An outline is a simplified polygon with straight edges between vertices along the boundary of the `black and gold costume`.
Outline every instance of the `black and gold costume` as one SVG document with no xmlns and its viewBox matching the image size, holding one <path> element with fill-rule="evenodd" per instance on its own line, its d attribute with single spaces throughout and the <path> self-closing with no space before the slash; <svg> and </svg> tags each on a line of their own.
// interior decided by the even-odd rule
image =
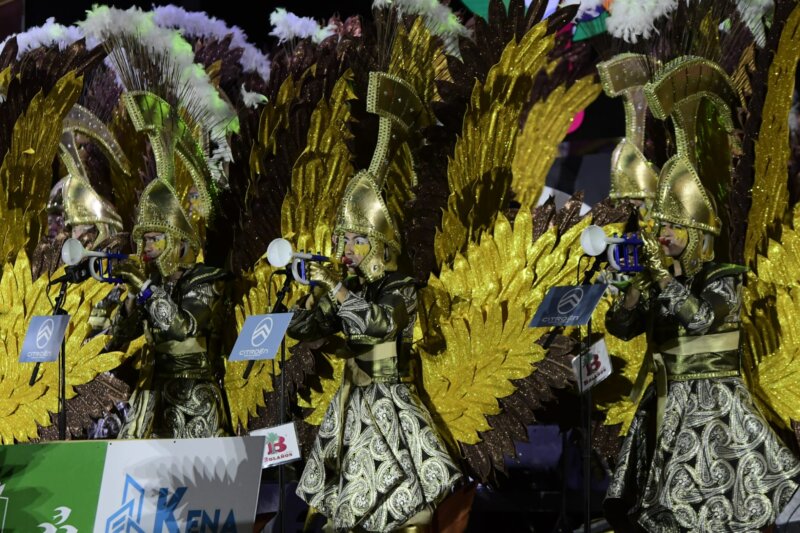
<svg viewBox="0 0 800 533">
<path fill-rule="evenodd" d="M 133 313 L 126 316 L 123 309 L 111 329 L 115 344 L 120 344 L 135 338 L 144 333 L 148 342 L 142 362 L 139 379 L 130 401 L 132 409 L 120 433 L 120 438 L 196 438 L 228 435 L 229 423 L 222 390 L 220 386 L 223 364 L 218 335 L 219 329 L 220 307 L 223 303 L 225 271 L 203 265 L 197 265 L 187 270 L 176 282 L 170 281 L 153 287 L 153 294 L 144 304 L 135 306 Z"/>
<path fill-rule="evenodd" d="M 327 516 L 337 531 L 358 528 L 370 531 L 388 531 L 401 525 L 422 510 L 437 503 L 462 476 L 449 456 L 415 387 L 410 347 L 416 316 L 416 290 L 412 279 L 394 272 L 359 289 L 353 289 L 341 305 L 324 295 L 314 310 L 296 310 L 288 334 L 299 339 L 312 339 L 342 331 L 355 356 L 347 359 L 342 385 L 328 408 L 296 491 L 307 503 Z"/>
<path fill-rule="evenodd" d="M 625 309 L 621 296 L 606 317 L 607 331 L 626 340 L 646 331 L 653 353 L 646 365 L 655 372 L 655 385 L 647 389 L 627 436 L 607 494 L 606 507 L 612 524 L 621 531 L 634 524 L 648 531 L 756 531 L 771 524 L 797 487 L 795 478 L 800 472 L 800 462 L 780 441 L 755 405 L 738 371 L 742 267 L 705 263 L 697 276 L 675 278 L 661 291 L 651 288 L 634 309 Z"/>
</svg>

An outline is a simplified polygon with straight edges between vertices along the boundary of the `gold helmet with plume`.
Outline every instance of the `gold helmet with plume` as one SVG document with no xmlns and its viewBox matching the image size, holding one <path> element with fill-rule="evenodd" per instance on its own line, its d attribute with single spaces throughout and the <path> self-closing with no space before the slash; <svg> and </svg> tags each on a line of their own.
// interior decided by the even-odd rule
<svg viewBox="0 0 800 533">
<path fill-rule="evenodd" d="M 157 95 L 144 91 L 129 91 L 121 96 L 136 131 L 147 133 L 155 156 L 157 177 L 145 188 L 141 196 L 132 236 L 137 248 L 143 245 L 143 236 L 147 233 L 164 233 L 167 244 L 155 263 L 163 277 L 170 277 L 179 267 L 194 264 L 201 247 L 201 242 L 175 190 L 175 157 L 180 156 L 192 177 L 205 211 L 211 213 L 211 201 L 208 186 L 210 182 L 210 171 L 201 150 L 192 136 L 190 128 L 180 117 L 176 109 Z"/>
<path fill-rule="evenodd" d="M 391 156 L 419 121 L 423 111 L 421 102 L 410 85 L 398 78 L 382 72 L 371 72 L 368 91 L 367 110 L 379 116 L 378 140 L 369 168 L 356 173 L 347 186 L 337 214 L 334 236 L 337 240 L 335 255 L 342 256 L 344 249 L 344 233 L 350 232 L 368 236 L 370 248 L 358 267 L 360 274 L 369 281 L 380 279 L 385 272 L 396 270 L 401 248 L 399 233 L 391 217 L 382 194 Z"/>
<path fill-rule="evenodd" d="M 731 154 L 729 135 L 733 128 L 731 112 L 741 103 L 730 79 L 718 64 L 701 57 L 683 56 L 668 63 L 645 88 L 646 97 L 655 117 L 663 120 L 672 116 L 677 144 L 677 153 L 669 159 L 661 170 L 658 190 L 652 213 L 653 219 L 685 227 L 688 233 L 688 245 L 679 258 L 684 274 L 693 275 L 701 269 L 702 263 L 714 259 L 715 254 L 713 237 L 720 235 L 723 224 L 716 210 L 716 202 L 712 192 L 723 193 L 730 182 L 731 168 Z"/>
<path fill-rule="evenodd" d="M 614 149 L 611 159 L 610 194 L 611 199 L 621 199 L 642 200 L 649 208 L 655 196 L 658 184 L 658 170 L 643 154 L 647 105 L 644 88 L 649 79 L 654 67 L 653 58 L 639 54 L 624 53 L 596 65 L 605 94 L 611 97 L 622 97 L 625 111 L 626 134 Z"/>
</svg>

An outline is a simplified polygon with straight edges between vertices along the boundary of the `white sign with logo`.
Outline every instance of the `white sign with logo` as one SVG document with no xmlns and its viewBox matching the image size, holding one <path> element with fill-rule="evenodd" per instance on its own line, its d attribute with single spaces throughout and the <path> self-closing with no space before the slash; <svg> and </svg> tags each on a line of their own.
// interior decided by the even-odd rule
<svg viewBox="0 0 800 533">
<path fill-rule="evenodd" d="M 31 318 L 22 346 L 19 362 L 49 362 L 56 361 L 58 357 L 70 317 L 69 315 L 56 315 L 52 316 L 35 316 Z"/>
<path fill-rule="evenodd" d="M 94 528 L 94 533 L 205 531 L 231 532 L 251 531 L 255 516 L 264 448 L 264 437 L 249 436 L 204 439 L 110 441 L 108 449 Z"/>
<path fill-rule="evenodd" d="M 293 314 L 289 313 L 276 313 L 272 314 L 248 316 L 228 359 L 234 361 L 273 359 L 277 353 Z"/>
<path fill-rule="evenodd" d="M 580 392 L 588 390 L 608 377 L 612 372 L 612 366 L 605 342 L 602 338 L 590 347 L 587 353 L 573 358 L 572 363 L 574 375 Z"/>
<path fill-rule="evenodd" d="M 257 435 L 266 437 L 264 449 L 263 461 L 262 468 L 267 468 L 297 460 L 301 458 L 295 427 L 293 422 L 277 426 L 251 431 L 249 435 Z"/>
</svg>

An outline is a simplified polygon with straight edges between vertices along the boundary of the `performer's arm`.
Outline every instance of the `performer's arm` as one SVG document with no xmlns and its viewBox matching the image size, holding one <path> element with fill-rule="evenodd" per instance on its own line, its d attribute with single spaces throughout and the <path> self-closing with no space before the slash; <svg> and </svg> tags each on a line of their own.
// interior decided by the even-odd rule
<svg viewBox="0 0 800 533">
<path fill-rule="evenodd" d="M 341 323 L 334 309 L 334 305 L 329 297 L 323 294 L 317 299 L 311 294 L 301 301 L 299 306 L 293 309 L 293 316 L 287 331 L 289 336 L 298 340 L 316 340 L 333 334 L 341 330 Z"/>
<path fill-rule="evenodd" d="M 137 338 L 143 334 L 143 325 L 144 313 L 140 306 L 135 305 L 135 297 L 129 295 L 127 299 L 119 307 L 113 318 L 109 334 L 111 339 L 106 346 L 106 350 L 112 351 L 118 350 L 127 343 Z"/>
<path fill-rule="evenodd" d="M 738 276 L 724 276 L 709 283 L 704 289 L 699 297 L 695 296 L 683 285 L 673 280 L 658 294 L 658 300 L 667 310 L 671 314 L 677 317 L 690 335 L 702 335 L 718 328 L 729 314 L 741 306 L 741 290 Z"/>
<path fill-rule="evenodd" d="M 341 320 L 343 330 L 351 340 L 364 344 L 375 344 L 394 339 L 409 324 L 409 316 L 416 311 L 415 304 L 408 305 L 407 302 L 416 302 L 416 296 L 413 284 L 405 283 L 397 283 L 393 286 L 388 286 L 373 303 L 344 288 L 340 291 L 341 296 L 337 312 Z"/>
<path fill-rule="evenodd" d="M 630 340 L 646 331 L 646 316 L 649 311 L 648 296 L 649 287 L 634 283 L 624 292 L 619 295 L 607 313 L 605 319 L 606 330 L 611 334 L 624 340 Z"/>
<path fill-rule="evenodd" d="M 182 341 L 195 336 L 209 326 L 212 316 L 212 302 L 219 296 L 222 281 L 215 283 L 200 283 L 191 287 L 183 297 L 179 306 L 164 289 L 158 286 L 152 286 L 153 293 L 144 304 L 144 308 L 149 317 L 149 321 L 152 326 L 164 333 L 167 340 Z"/>
</svg>

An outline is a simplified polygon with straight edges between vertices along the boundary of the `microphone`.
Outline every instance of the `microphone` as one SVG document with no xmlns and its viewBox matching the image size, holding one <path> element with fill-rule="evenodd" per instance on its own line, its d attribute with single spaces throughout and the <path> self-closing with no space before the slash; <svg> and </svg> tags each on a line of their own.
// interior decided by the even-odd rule
<svg viewBox="0 0 800 533">
<path fill-rule="evenodd" d="M 643 241 L 638 235 L 634 234 L 628 237 L 619 237 L 615 234 L 609 238 L 601 227 L 594 225 L 590 225 L 581 232 L 580 241 L 584 254 L 595 257 L 607 251 L 607 259 L 612 269 L 625 273 L 635 273 L 643 271 L 643 267 L 639 262 L 639 256 Z"/>
<path fill-rule="evenodd" d="M 65 270 L 65 274 L 57 278 L 50 280 L 49 285 L 53 285 L 65 282 L 72 283 L 80 283 L 92 277 L 88 259 L 75 265 L 66 266 Z"/>
</svg>

